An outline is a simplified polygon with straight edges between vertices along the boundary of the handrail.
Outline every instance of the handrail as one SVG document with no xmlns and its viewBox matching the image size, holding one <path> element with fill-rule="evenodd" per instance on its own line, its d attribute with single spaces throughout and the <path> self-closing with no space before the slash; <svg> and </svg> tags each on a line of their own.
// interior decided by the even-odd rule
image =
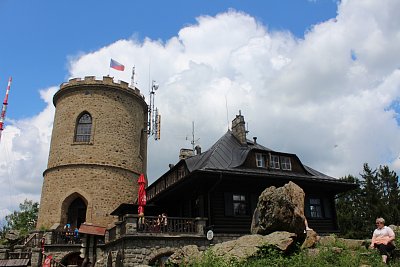
<svg viewBox="0 0 400 267">
<path fill-rule="evenodd" d="M 24 244 L 22 244 L 26 247 L 40 247 L 41 245 L 41 240 L 44 234 L 43 232 L 35 232 L 33 233 L 32 233 L 26 238 Z"/>
</svg>

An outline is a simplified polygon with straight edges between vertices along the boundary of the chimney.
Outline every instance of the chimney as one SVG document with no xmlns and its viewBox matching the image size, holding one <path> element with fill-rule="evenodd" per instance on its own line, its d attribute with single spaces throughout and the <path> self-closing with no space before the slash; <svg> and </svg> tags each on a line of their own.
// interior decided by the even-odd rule
<svg viewBox="0 0 400 267">
<path fill-rule="evenodd" d="M 197 144 L 195 148 L 196 154 L 197 155 L 201 154 L 201 147 L 198 145 Z"/>
<path fill-rule="evenodd" d="M 255 144 L 257 144 L 257 137 L 253 137 L 254 143 Z"/>
<path fill-rule="evenodd" d="M 192 149 L 187 149 L 183 148 L 181 149 L 180 150 L 179 157 L 180 161 L 182 159 L 186 159 L 190 157 L 194 156 L 194 153 Z"/>
<path fill-rule="evenodd" d="M 241 144 L 246 144 L 246 136 L 247 130 L 246 132 L 245 125 L 244 116 L 241 115 L 241 111 L 239 109 L 239 115 L 236 115 L 236 117 L 232 122 L 232 132 L 234 136 L 238 139 Z"/>
</svg>

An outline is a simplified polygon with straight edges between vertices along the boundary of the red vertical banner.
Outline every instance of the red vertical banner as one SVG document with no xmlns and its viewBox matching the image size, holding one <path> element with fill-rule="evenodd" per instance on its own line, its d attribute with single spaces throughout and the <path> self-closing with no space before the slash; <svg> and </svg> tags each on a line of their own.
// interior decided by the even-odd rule
<svg viewBox="0 0 400 267">
<path fill-rule="evenodd" d="M 45 259 L 42 267 L 50 267 L 51 265 L 52 255 L 50 255 L 46 256 L 46 259 Z"/>
</svg>

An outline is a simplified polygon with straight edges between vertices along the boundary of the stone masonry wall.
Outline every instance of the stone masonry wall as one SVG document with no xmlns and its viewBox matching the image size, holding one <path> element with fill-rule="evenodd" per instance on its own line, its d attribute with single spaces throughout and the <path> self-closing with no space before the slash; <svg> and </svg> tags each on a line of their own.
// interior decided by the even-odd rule
<svg viewBox="0 0 400 267">
<path fill-rule="evenodd" d="M 78 166 L 66 166 L 53 169 L 47 172 L 45 178 L 46 179 L 41 192 L 53 192 L 51 193 L 42 193 L 40 213 L 44 216 L 37 221 L 39 225 L 49 228 L 56 223 L 63 225 L 67 222 L 66 212 L 70 203 L 73 199 L 69 201 L 67 199 L 70 195 L 78 193 L 80 197 L 87 201 L 86 221 L 98 225 L 108 226 L 113 225 L 114 218 L 109 214 L 114 210 L 122 203 L 133 203 L 137 194 L 137 183 L 138 175 L 127 170 L 112 167 L 92 165 Z"/>
<path fill-rule="evenodd" d="M 120 253 L 123 257 L 123 267 L 131 267 L 141 265 L 148 265 L 155 262 L 153 261 L 163 255 L 171 255 L 179 248 L 191 244 L 197 245 L 199 249 L 204 251 L 209 245 L 211 243 L 204 237 L 189 237 L 178 236 L 174 238 L 173 236 L 149 236 L 148 238 L 141 236 L 140 237 L 128 236 L 128 237 L 119 239 L 116 241 L 104 246 L 103 253 L 104 257 L 112 257 L 112 260 L 105 258 L 103 262 L 111 261 L 113 262 L 112 266 L 116 266 L 115 262 L 117 253 Z"/>
<path fill-rule="evenodd" d="M 115 84 L 111 77 L 105 77 L 99 81 L 87 76 L 84 80 L 75 79 L 61 85 L 60 90 L 55 94 L 53 101 L 56 108 L 47 170 L 44 173 L 44 177 L 37 228 L 50 227 L 56 223 L 64 224 L 66 219 L 65 203 L 73 200 L 66 197 L 75 195 L 82 197 L 87 203 L 86 221 L 105 226 L 112 224 L 113 218 L 108 214 L 120 204 L 124 202 L 132 203 L 137 192 L 137 178 L 140 173 L 146 173 L 147 145 L 147 105 L 137 89 L 129 88 L 126 83 Z M 91 139 L 89 143 L 78 143 L 74 142 L 75 129 L 78 117 L 84 112 L 89 112 L 92 117 L 92 126 Z"/>
<path fill-rule="evenodd" d="M 101 84 L 87 85 L 82 83 L 76 86 L 64 87 L 54 96 L 56 109 L 48 164 L 48 168 L 69 164 L 89 163 L 123 167 L 132 171 L 140 172 L 145 171 L 143 164 L 147 155 L 141 155 L 146 149 L 141 149 L 143 139 L 147 139 L 146 134 L 142 137 L 142 131 L 146 130 L 147 120 L 147 106 L 142 98 L 131 90 L 122 90 L 117 87 L 108 87 Z M 77 119 L 85 110 L 91 114 L 93 123 L 92 130 L 92 139 L 90 144 L 74 143 L 73 141 Z"/>
</svg>

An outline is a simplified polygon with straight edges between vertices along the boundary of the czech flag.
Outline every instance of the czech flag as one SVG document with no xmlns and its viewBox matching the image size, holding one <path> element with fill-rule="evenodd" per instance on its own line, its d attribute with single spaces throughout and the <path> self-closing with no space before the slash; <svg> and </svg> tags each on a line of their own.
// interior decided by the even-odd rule
<svg viewBox="0 0 400 267">
<path fill-rule="evenodd" d="M 120 71 L 124 71 L 124 67 L 125 69 L 124 65 L 123 65 L 120 63 L 112 59 L 111 59 L 110 63 L 110 67 L 116 70 Z"/>
</svg>

